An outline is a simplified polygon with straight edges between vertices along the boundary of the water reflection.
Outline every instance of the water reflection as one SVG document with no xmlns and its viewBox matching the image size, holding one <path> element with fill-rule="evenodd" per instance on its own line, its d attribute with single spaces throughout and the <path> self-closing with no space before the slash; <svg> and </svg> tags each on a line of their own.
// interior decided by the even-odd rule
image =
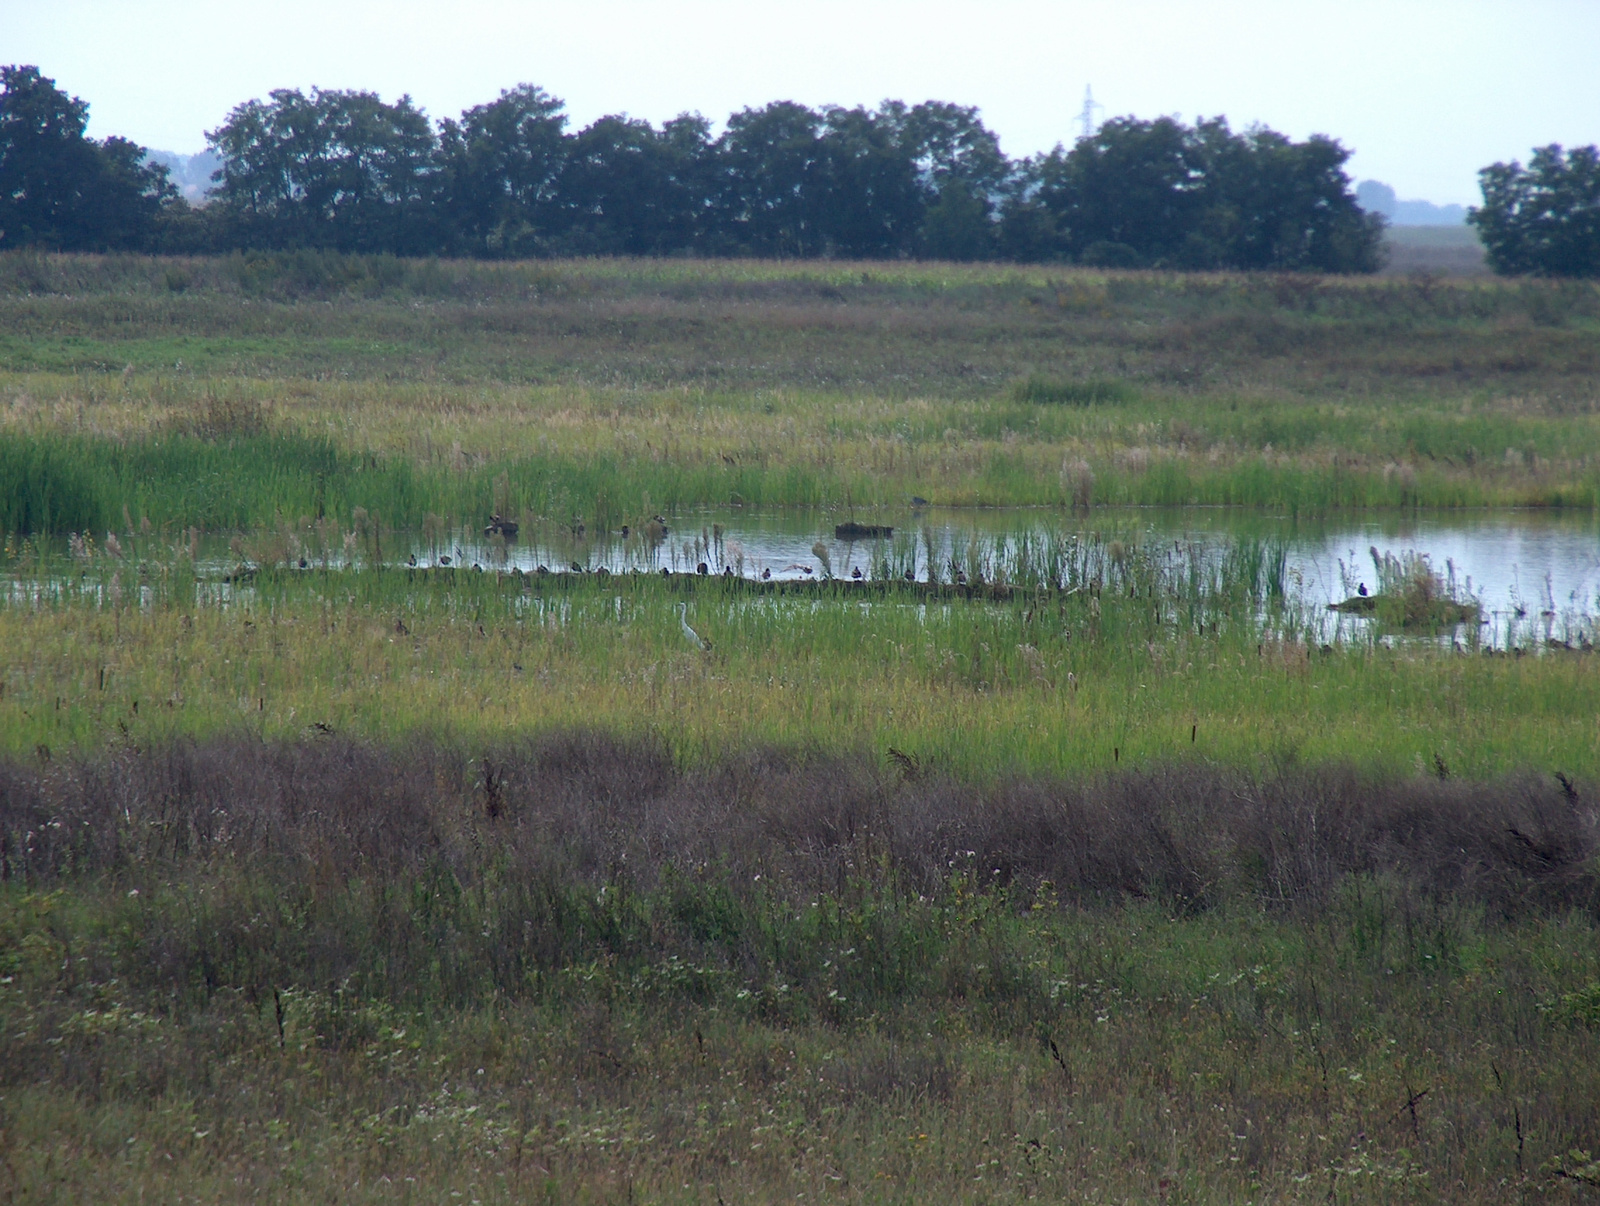
<svg viewBox="0 0 1600 1206">
<path fill-rule="evenodd" d="M 1488 607 L 1530 611 L 1595 610 L 1600 590 L 1600 518 L 1590 513 L 1512 511 L 1420 516 L 1376 515 L 1309 522 L 1222 509 L 1108 509 L 1085 513 L 1021 509 L 922 511 L 899 516 L 888 538 L 849 540 L 836 538 L 837 517 L 808 512 L 759 515 L 738 511 L 708 512 L 668 520 L 663 531 L 624 529 L 601 533 L 553 525 L 529 525 L 511 542 L 466 530 L 430 540 L 418 534 L 405 551 L 418 564 L 535 569 L 695 572 L 703 562 L 709 572 L 797 580 L 830 572 L 837 577 L 876 576 L 886 566 L 925 581 L 931 564 L 947 579 L 951 562 L 959 565 L 974 542 L 990 547 L 1032 536 L 1066 533 L 1126 542 L 1195 541 L 1220 549 L 1242 539 L 1283 543 L 1289 575 L 1311 603 L 1336 602 L 1375 580 L 1373 556 L 1414 550 Z"/>
<path fill-rule="evenodd" d="M 205 541 L 194 549 L 204 589 L 219 602 L 232 590 L 227 578 L 245 561 L 280 560 L 307 568 L 338 568 L 380 557 L 387 565 L 492 570 L 727 574 L 769 580 L 913 578 L 920 581 L 1019 579 L 1023 561 L 1035 576 L 1050 551 L 1091 544 L 1102 550 L 1167 547 L 1177 562 L 1204 563 L 1254 556 L 1269 563 L 1249 572 L 1282 578 L 1267 588 L 1299 603 L 1322 639 L 1369 632 L 1369 620 L 1326 612 L 1326 606 L 1377 585 L 1378 561 L 1410 552 L 1425 556 L 1459 598 L 1476 601 L 1485 621 L 1477 638 L 1493 645 L 1591 640 L 1600 605 L 1600 518 L 1591 512 L 1527 511 L 1340 516 L 1314 521 L 1222 508 L 1190 509 L 1099 509 L 1087 513 L 1039 509 L 927 510 L 857 516 L 798 511 L 762 514 L 733 509 L 653 517 L 609 531 L 523 519 L 515 539 L 474 529 L 382 533 L 378 543 L 341 532 L 273 536 L 275 551 L 261 556 L 238 539 Z M 841 539 L 839 527 L 848 520 L 890 527 L 889 534 L 866 539 Z M 9 574 L 6 594 L 14 604 L 36 598 L 40 583 Z"/>
</svg>

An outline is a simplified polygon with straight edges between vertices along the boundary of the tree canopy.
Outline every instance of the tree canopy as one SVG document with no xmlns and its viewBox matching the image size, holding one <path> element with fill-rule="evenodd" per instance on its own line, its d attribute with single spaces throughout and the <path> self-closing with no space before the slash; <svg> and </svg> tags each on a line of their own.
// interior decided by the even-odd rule
<svg viewBox="0 0 1600 1206">
<path fill-rule="evenodd" d="M 66 93 L 34 66 L 0 66 L 0 247 L 36 246 L 65 250 L 112 250 L 140 248 L 149 240 L 162 208 L 176 203 L 177 191 L 168 181 L 166 167 L 146 161 L 144 149 L 116 136 L 101 143 L 87 137 L 88 103 Z"/>
<path fill-rule="evenodd" d="M 1558 143 L 1536 149 L 1526 169 L 1518 162 L 1492 164 L 1479 173 L 1484 205 L 1470 209 L 1467 221 L 1477 228 L 1492 269 L 1501 274 L 1530 274 L 1561 277 L 1600 277 L 1600 149 L 1593 145 L 1564 150 Z"/>
<path fill-rule="evenodd" d="M 720 135 L 697 113 L 659 125 L 614 113 L 574 131 L 561 100 L 528 83 L 436 124 L 406 95 L 389 104 L 372 92 L 282 89 L 237 105 L 206 139 L 221 165 L 207 206 L 188 211 L 141 147 L 117 138 L 99 144 L 84 137 L 88 108 L 28 67 L 5 68 L 0 125 L 0 221 L 5 245 L 164 249 L 298 248 L 489 257 L 674 254 L 1049 261 L 1134 267 L 1362 272 L 1377 268 L 1383 223 L 1359 210 L 1343 168 L 1350 152 L 1323 135 L 1299 143 L 1262 126 L 1236 134 L 1221 117 L 1190 126 L 1173 118 L 1108 120 L 1093 136 L 1030 159 L 1010 160 L 975 108 L 935 101 L 815 109 L 786 100 L 732 113 Z"/>
<path fill-rule="evenodd" d="M 1383 221 L 1359 209 L 1343 169 L 1350 153 L 1334 140 L 1316 135 L 1301 144 L 1262 126 L 1235 134 L 1222 117 L 1188 126 L 1170 117 L 1148 122 L 1118 117 L 1067 151 L 1060 148 L 1030 165 L 1038 184 L 1030 199 L 1048 215 L 1049 234 L 1061 258 L 1109 266 L 1133 266 L 1370 272 L 1379 267 Z"/>
</svg>

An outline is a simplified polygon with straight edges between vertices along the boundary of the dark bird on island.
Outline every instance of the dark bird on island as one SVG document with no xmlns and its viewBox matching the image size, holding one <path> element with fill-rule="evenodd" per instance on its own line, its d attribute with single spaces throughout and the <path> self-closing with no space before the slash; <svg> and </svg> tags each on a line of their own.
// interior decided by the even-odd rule
<svg viewBox="0 0 1600 1206">
<path fill-rule="evenodd" d="M 697 564 L 696 571 L 698 575 L 704 576 L 708 574 L 708 567 L 706 562 L 702 561 Z"/>
<path fill-rule="evenodd" d="M 671 572 L 670 568 L 666 567 L 662 567 L 661 572 L 662 577 L 671 577 Z"/>
<path fill-rule="evenodd" d="M 1368 590 L 1364 582 L 1358 585 L 1358 595 L 1361 597 L 1368 597 Z"/>
<path fill-rule="evenodd" d="M 620 534 L 624 539 L 628 538 L 630 534 L 630 526 L 625 524 L 621 527 Z"/>
<path fill-rule="evenodd" d="M 763 568 L 761 575 L 762 580 L 770 580 L 771 576 L 771 572 L 770 568 Z"/>
<path fill-rule="evenodd" d="M 503 517 L 495 511 L 484 531 L 485 536 L 493 536 L 498 535 L 507 540 L 515 539 L 519 530 L 519 526 L 517 522 Z"/>
<path fill-rule="evenodd" d="M 725 577 L 733 577 L 734 572 L 731 566 L 724 566 L 723 575 Z"/>
<path fill-rule="evenodd" d="M 481 565 L 477 563 L 473 563 L 472 568 L 475 571 L 481 573 L 483 572 Z"/>
<path fill-rule="evenodd" d="M 909 582 L 915 582 L 915 574 L 913 569 L 906 569 L 904 576 L 905 580 Z"/>
<path fill-rule="evenodd" d="M 956 580 L 958 584 L 965 585 L 968 581 L 967 576 L 964 571 L 958 571 L 956 575 Z"/>
<path fill-rule="evenodd" d="M 851 575 L 853 579 L 858 581 L 862 579 L 863 575 L 862 570 L 858 567 L 854 567 Z"/>
<path fill-rule="evenodd" d="M 913 496 L 911 500 L 913 507 L 920 508 L 925 507 L 929 504 L 926 499 L 919 496 Z"/>
<path fill-rule="evenodd" d="M 584 567 L 578 562 L 575 561 L 570 564 L 571 572 L 580 574 L 585 572 Z"/>
<path fill-rule="evenodd" d="M 302 557 L 298 560 L 298 568 L 303 570 L 308 568 L 308 563 L 306 558 Z"/>
<path fill-rule="evenodd" d="M 536 573 L 540 575 L 545 575 L 549 573 L 548 567 L 544 564 L 541 563 L 536 566 Z"/>
<path fill-rule="evenodd" d="M 417 561 L 415 554 L 411 554 L 408 559 L 408 566 L 412 567 L 416 567 Z"/>
<path fill-rule="evenodd" d="M 451 557 L 447 555 L 441 555 L 438 560 L 439 565 L 446 567 L 450 566 L 451 562 Z"/>
</svg>

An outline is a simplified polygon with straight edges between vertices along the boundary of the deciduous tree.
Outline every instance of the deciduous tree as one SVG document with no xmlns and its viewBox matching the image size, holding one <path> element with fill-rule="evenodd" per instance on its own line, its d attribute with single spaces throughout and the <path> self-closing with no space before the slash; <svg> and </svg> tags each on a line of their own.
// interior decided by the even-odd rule
<svg viewBox="0 0 1600 1206">
<path fill-rule="evenodd" d="M 538 254 L 561 223 L 557 192 L 567 156 L 566 118 L 563 101 L 526 82 L 502 93 L 497 100 L 465 110 L 459 120 L 445 119 L 440 128 L 440 157 L 443 177 L 439 196 L 450 229 L 464 250 L 476 255 Z"/>
<path fill-rule="evenodd" d="M 298 90 L 274 90 L 269 101 L 251 100 L 235 108 L 221 127 L 207 134 L 208 143 L 224 161 L 217 195 L 248 244 L 284 247 L 324 247 L 347 251 L 419 254 L 437 249 L 439 214 L 431 207 L 436 193 L 436 143 L 431 123 L 406 95 L 388 105 L 372 92 L 313 90 L 309 97 Z"/>
<path fill-rule="evenodd" d="M 60 249 L 121 250 L 144 248 L 150 240 L 162 210 L 177 198 L 164 166 L 147 161 L 145 148 L 116 136 L 99 143 L 87 137 L 88 104 L 60 89 L 35 66 L 0 66 L 0 247 L 35 246 Z"/>
<path fill-rule="evenodd" d="M 561 249 L 580 254 L 660 255 L 685 250 L 696 244 L 704 208 L 705 160 L 710 154 L 709 124 L 696 116 L 682 116 L 659 132 L 648 122 L 614 114 L 601 118 L 571 139 L 557 193 L 565 222 Z"/>
<path fill-rule="evenodd" d="M 1526 169 L 1518 162 L 1492 164 L 1479 172 L 1484 205 L 1469 210 L 1468 221 L 1477 228 L 1491 266 L 1497 273 L 1576 277 L 1600 277 L 1600 149 L 1593 145 L 1564 150 L 1559 144 L 1536 149 Z"/>
</svg>

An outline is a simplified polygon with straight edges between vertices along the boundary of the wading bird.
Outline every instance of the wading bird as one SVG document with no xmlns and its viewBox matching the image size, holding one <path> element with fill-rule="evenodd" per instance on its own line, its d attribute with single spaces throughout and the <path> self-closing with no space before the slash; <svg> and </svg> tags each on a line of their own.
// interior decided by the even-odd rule
<svg viewBox="0 0 1600 1206">
<path fill-rule="evenodd" d="M 704 652 L 710 652 L 712 648 L 712 643 L 702 637 L 686 622 L 686 603 L 680 602 L 677 606 L 682 631 L 688 639 Z"/>
</svg>

